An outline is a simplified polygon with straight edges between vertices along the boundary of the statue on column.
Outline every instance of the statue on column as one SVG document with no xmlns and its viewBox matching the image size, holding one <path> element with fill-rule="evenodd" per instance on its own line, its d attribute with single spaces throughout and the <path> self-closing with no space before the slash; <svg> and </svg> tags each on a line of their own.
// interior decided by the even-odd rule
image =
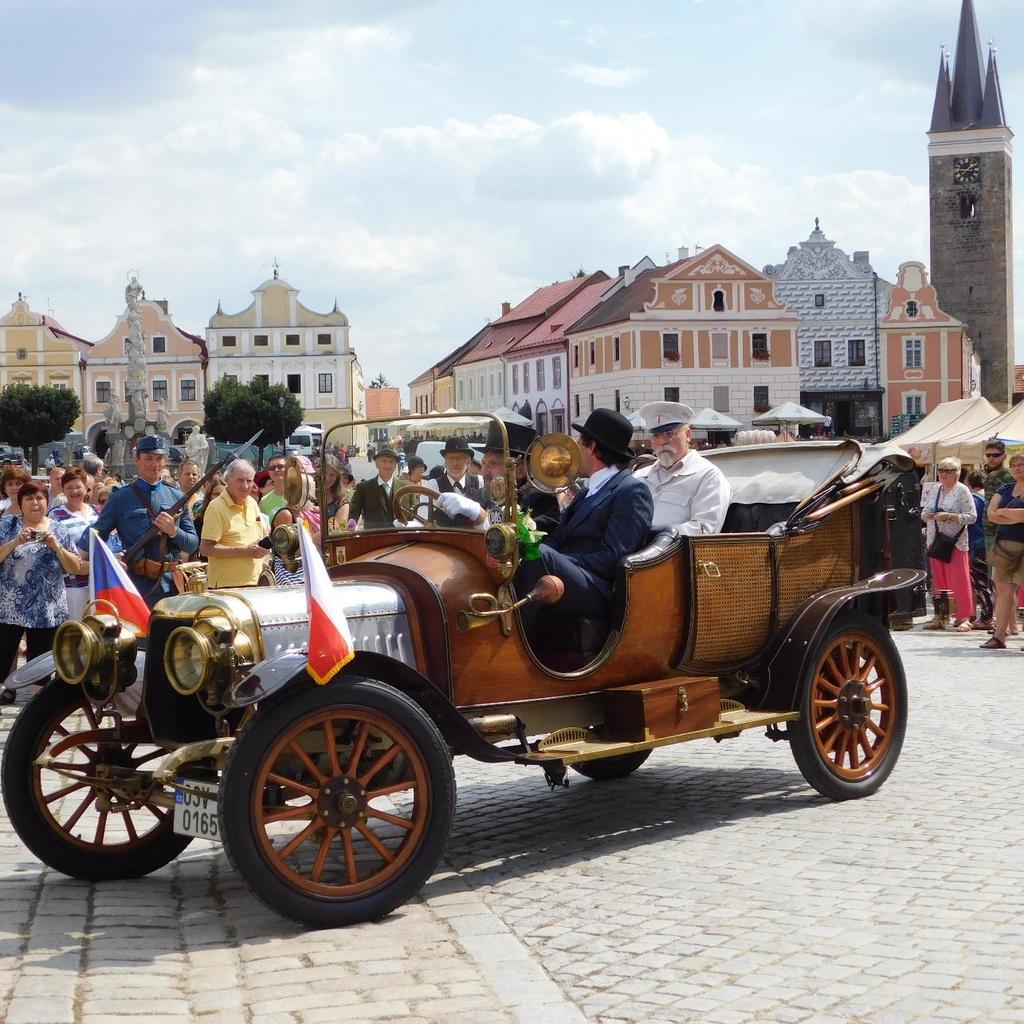
<svg viewBox="0 0 1024 1024">
<path fill-rule="evenodd" d="M 198 425 L 193 427 L 185 443 L 185 448 L 188 460 L 194 462 L 198 466 L 200 474 L 205 473 L 207 461 L 209 454 L 209 442 Z"/>
<path fill-rule="evenodd" d="M 126 353 L 128 360 L 128 369 L 126 387 L 129 409 L 129 418 L 136 432 L 142 433 L 147 420 L 147 407 L 148 390 L 145 357 L 145 340 L 142 328 L 142 314 L 139 300 L 145 298 L 145 294 L 136 272 L 131 270 L 128 284 L 125 290 L 125 297 L 127 309 L 128 337 L 126 343 Z"/>
</svg>

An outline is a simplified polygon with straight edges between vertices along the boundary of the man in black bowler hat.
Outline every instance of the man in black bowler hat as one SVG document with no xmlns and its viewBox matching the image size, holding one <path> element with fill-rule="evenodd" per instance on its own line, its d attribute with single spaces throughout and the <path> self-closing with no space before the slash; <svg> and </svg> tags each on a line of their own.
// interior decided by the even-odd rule
<svg viewBox="0 0 1024 1024">
<path fill-rule="evenodd" d="M 585 425 L 572 424 L 580 434 L 581 472 L 589 478 L 561 515 L 561 522 L 540 544 L 541 559 L 521 562 L 513 581 L 519 597 L 531 591 L 541 576 L 549 574 L 560 578 L 565 586 L 564 597 L 544 613 L 557 618 L 607 618 L 611 608 L 612 586 L 615 570 L 622 559 L 643 547 L 652 525 L 653 501 L 650 489 L 625 468 L 634 456 L 629 446 L 633 428 L 629 421 L 614 410 L 599 408 L 590 413 Z M 540 606 L 530 602 L 519 611 L 527 631 L 535 622 Z"/>
<path fill-rule="evenodd" d="M 436 479 L 439 496 L 435 503 L 434 517 L 439 526 L 473 528 L 487 523 L 488 515 L 483 506 L 484 495 L 481 477 L 468 472 L 471 461 L 475 453 L 465 438 L 449 437 L 441 453 L 445 464 L 445 472 Z"/>
<path fill-rule="evenodd" d="M 559 508 L 555 495 L 538 490 L 530 482 L 526 470 L 525 457 L 538 432 L 530 425 L 505 422 L 509 446 L 509 454 L 515 461 L 515 477 L 518 507 L 532 517 L 540 530 L 550 531 L 558 524 Z M 504 476 L 504 449 L 499 426 L 492 420 L 489 425 L 482 466 L 482 474 L 489 497 L 493 478 Z M 500 505 L 501 501 L 492 500 L 491 504 Z"/>
</svg>

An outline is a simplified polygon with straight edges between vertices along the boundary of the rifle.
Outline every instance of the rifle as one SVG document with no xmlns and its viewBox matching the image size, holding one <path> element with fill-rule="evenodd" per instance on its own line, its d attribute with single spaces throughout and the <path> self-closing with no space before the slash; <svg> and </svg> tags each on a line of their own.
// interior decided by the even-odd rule
<svg viewBox="0 0 1024 1024">
<path fill-rule="evenodd" d="M 235 459 L 240 453 L 258 440 L 264 432 L 262 428 L 251 438 L 225 456 L 211 468 L 207 470 L 206 474 L 194 485 L 170 508 L 165 510 L 171 516 L 177 518 L 186 507 L 190 498 L 207 484 L 209 480 L 223 468 Z M 123 559 L 126 564 L 130 564 L 136 555 L 153 539 L 160 533 L 159 528 L 153 525 L 133 545 L 124 552 Z"/>
</svg>

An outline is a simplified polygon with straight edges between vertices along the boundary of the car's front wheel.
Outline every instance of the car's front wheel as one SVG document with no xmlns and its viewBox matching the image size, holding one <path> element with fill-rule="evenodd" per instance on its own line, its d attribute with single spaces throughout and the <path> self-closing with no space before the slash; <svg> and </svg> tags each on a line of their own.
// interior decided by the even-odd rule
<svg viewBox="0 0 1024 1024">
<path fill-rule="evenodd" d="M 427 880 L 443 852 L 454 816 L 455 784 L 449 751 L 435 724 L 414 701 L 392 687 L 376 681 L 343 678 L 328 686 L 298 689 L 262 709 L 232 748 L 225 768 L 220 795 L 220 827 L 228 856 L 258 897 L 284 916 L 314 926 L 331 927 L 378 919 L 412 897 Z"/>
</svg>

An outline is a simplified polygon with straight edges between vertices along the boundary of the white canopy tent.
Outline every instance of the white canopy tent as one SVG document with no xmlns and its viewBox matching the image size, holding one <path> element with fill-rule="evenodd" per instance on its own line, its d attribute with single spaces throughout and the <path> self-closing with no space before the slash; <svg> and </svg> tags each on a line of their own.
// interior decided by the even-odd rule
<svg viewBox="0 0 1024 1024">
<path fill-rule="evenodd" d="M 822 424 L 826 422 L 826 417 L 794 402 L 786 402 L 753 419 L 751 424 L 756 427 L 775 425 L 809 425 Z"/>
<path fill-rule="evenodd" d="M 934 461 L 948 457 L 955 457 L 963 463 L 982 465 L 986 443 L 993 438 L 1000 438 L 1009 447 L 1024 445 L 1024 404 L 1013 407 L 1006 412 L 971 429 L 967 429 L 936 442 L 934 446 Z"/>
<path fill-rule="evenodd" d="M 987 399 L 980 397 L 955 400 L 938 405 L 933 411 L 908 431 L 892 439 L 893 443 L 907 451 L 919 465 L 929 465 L 936 459 L 936 445 L 964 435 L 985 437 L 992 436 L 991 427 L 995 420 L 1000 418 L 1000 413 Z"/>
<path fill-rule="evenodd" d="M 710 407 L 706 407 L 698 412 L 690 422 L 689 426 L 694 429 L 725 431 L 736 431 L 742 426 L 741 422 Z"/>
</svg>

